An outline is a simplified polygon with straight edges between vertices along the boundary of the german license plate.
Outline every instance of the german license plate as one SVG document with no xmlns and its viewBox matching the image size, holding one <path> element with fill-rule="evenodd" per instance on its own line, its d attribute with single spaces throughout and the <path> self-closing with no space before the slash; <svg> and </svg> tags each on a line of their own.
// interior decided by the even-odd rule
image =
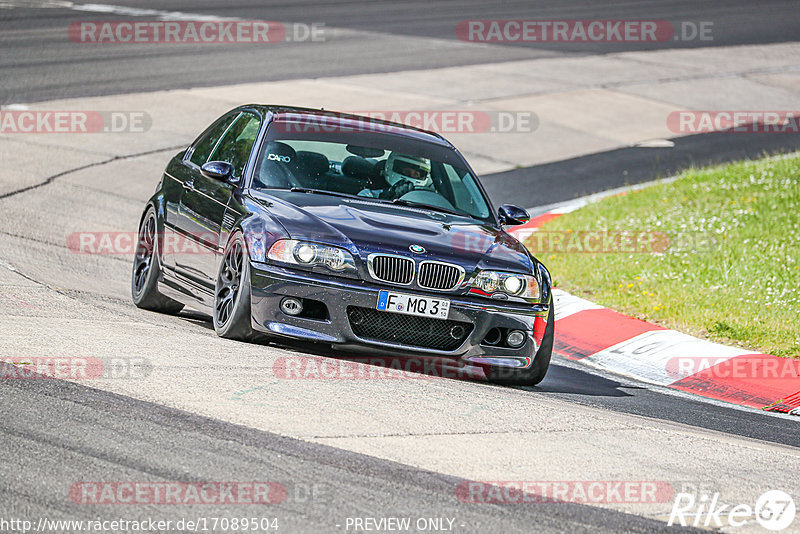
<svg viewBox="0 0 800 534">
<path fill-rule="evenodd" d="M 440 319 L 447 319 L 449 315 L 450 301 L 446 299 L 442 299 L 404 294 L 396 293 L 383 290 L 379 292 L 377 306 L 377 310 L 412 315 Z"/>
</svg>

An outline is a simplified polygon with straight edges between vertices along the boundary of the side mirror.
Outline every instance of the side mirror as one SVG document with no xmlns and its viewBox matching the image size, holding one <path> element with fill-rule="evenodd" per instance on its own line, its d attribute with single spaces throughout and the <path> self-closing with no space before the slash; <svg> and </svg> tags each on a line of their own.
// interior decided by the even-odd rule
<svg viewBox="0 0 800 534">
<path fill-rule="evenodd" d="M 201 174 L 208 178 L 223 181 L 228 181 L 233 175 L 234 168 L 232 164 L 222 161 L 211 161 L 204 164 L 201 168 Z"/>
<path fill-rule="evenodd" d="M 523 209 L 514 205 L 507 204 L 499 207 L 498 212 L 498 217 L 501 225 L 519 225 L 527 223 L 530 219 L 530 217 L 526 210 Z"/>
</svg>

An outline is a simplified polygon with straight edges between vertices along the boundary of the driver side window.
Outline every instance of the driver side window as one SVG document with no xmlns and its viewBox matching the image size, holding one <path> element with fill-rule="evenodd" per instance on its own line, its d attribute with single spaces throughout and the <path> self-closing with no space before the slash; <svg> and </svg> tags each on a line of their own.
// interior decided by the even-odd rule
<svg viewBox="0 0 800 534">
<path fill-rule="evenodd" d="M 234 168 L 234 176 L 240 177 L 249 158 L 259 130 L 261 122 L 257 115 L 243 111 L 227 131 L 210 156 L 210 161 L 225 161 L 232 164 Z"/>
<path fill-rule="evenodd" d="M 220 139 L 232 123 L 240 114 L 234 113 L 223 119 L 217 124 L 200 140 L 196 142 L 195 147 L 190 157 L 190 161 L 197 166 L 201 166 L 207 162 L 211 153 L 217 145 Z"/>
</svg>

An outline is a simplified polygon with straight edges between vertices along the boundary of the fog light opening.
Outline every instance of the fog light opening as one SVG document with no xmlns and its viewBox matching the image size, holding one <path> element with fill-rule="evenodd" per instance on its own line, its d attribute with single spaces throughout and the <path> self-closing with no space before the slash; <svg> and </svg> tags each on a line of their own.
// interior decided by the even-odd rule
<svg viewBox="0 0 800 534">
<path fill-rule="evenodd" d="M 364 323 L 366 319 L 364 313 L 357 309 L 353 309 L 350 313 L 350 321 L 355 325 L 360 325 Z"/>
<path fill-rule="evenodd" d="M 522 346 L 525 342 L 526 337 L 524 332 L 519 330 L 511 330 L 508 334 L 506 338 L 506 342 L 510 347 L 514 348 L 518 348 Z"/>
<path fill-rule="evenodd" d="M 281 311 L 288 315 L 292 316 L 296 316 L 303 312 L 303 307 L 302 303 L 299 299 L 291 297 L 287 297 L 282 299 L 280 303 L 280 307 Z"/>
<path fill-rule="evenodd" d="M 465 332 L 465 330 L 463 326 L 459 325 L 456 325 L 451 328 L 449 333 L 452 338 L 456 340 L 460 339 L 464 336 Z"/>
<path fill-rule="evenodd" d="M 485 337 L 483 341 L 485 344 L 493 346 L 498 344 L 501 340 L 502 336 L 500 329 L 495 327 L 489 330 Z"/>
</svg>

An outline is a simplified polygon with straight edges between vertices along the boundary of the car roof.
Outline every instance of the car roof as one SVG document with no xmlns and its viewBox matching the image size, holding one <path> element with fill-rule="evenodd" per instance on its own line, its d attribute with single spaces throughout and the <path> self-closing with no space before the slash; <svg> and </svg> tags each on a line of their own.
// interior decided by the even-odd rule
<svg viewBox="0 0 800 534">
<path fill-rule="evenodd" d="M 432 143 L 450 148 L 454 148 L 452 144 L 436 133 L 400 123 L 392 122 L 366 116 L 328 110 L 308 108 L 293 106 L 257 104 L 248 104 L 235 109 L 254 109 L 265 115 L 270 113 L 274 115 L 273 120 L 288 120 L 292 122 L 301 122 L 318 120 L 323 121 L 326 126 L 340 126 L 344 128 L 352 127 L 354 123 L 387 126 L 391 127 L 391 130 L 383 129 L 376 129 L 381 132 Z"/>
</svg>

